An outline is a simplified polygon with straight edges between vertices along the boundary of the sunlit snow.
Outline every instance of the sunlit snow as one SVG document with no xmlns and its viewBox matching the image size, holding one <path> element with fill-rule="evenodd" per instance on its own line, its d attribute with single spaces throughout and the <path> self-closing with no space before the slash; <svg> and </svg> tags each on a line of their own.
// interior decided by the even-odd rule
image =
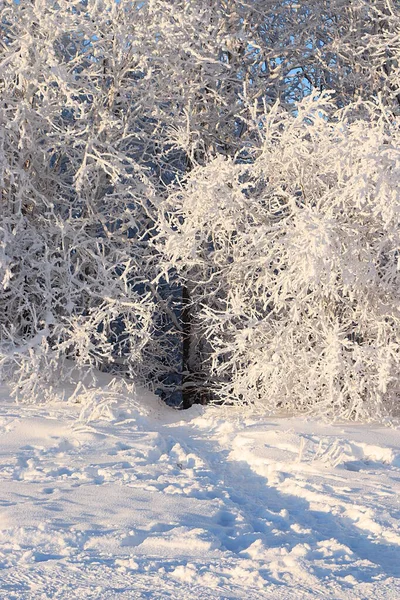
<svg viewBox="0 0 400 600">
<path fill-rule="evenodd" d="M 302 418 L 270 418 L 244 415 L 236 410 L 195 407 L 182 413 L 165 406 L 145 391 L 130 397 L 110 393 L 104 385 L 96 390 L 93 406 L 103 406 L 102 415 L 91 421 L 90 401 L 39 407 L 14 404 L 3 390 L 0 406 L 0 598 L 10 600 L 58 599 L 213 598 L 223 599 L 400 598 L 400 555 L 399 497 L 400 487 L 400 430 L 362 425 L 323 425 Z"/>
</svg>

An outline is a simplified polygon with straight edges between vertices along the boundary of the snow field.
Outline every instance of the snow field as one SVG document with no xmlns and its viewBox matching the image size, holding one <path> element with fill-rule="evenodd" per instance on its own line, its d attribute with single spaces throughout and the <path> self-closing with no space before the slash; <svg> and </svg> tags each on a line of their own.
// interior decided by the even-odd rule
<svg viewBox="0 0 400 600">
<path fill-rule="evenodd" d="M 94 422 L 95 405 L 57 403 L 50 408 L 14 405 L 3 392 L 0 412 L 0 598 L 6 600 L 104 598 L 217 598 L 221 599 L 400 598 L 400 554 L 399 497 L 400 485 L 400 432 L 395 428 L 323 425 L 304 419 L 267 419 L 231 411 L 196 407 L 182 414 L 165 407 L 147 393 L 129 400 L 99 388 L 95 397 L 102 407 L 102 417 Z"/>
</svg>

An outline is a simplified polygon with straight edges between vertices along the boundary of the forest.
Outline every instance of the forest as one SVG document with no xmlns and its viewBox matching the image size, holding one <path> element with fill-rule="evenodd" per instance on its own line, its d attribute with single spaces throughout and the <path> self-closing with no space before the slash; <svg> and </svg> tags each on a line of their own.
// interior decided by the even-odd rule
<svg viewBox="0 0 400 600">
<path fill-rule="evenodd" d="M 195 403 L 252 406 L 266 413 L 304 413 L 323 417 L 357 420 L 397 415 L 399 402 L 400 322 L 400 3 L 394 0 L 86 0 L 3 0 L 0 4 L 0 374 L 18 400 L 41 403 L 61 381 L 69 381 L 73 364 L 85 369 L 90 376 L 99 370 L 146 386 L 174 406 L 186 409 Z"/>
</svg>

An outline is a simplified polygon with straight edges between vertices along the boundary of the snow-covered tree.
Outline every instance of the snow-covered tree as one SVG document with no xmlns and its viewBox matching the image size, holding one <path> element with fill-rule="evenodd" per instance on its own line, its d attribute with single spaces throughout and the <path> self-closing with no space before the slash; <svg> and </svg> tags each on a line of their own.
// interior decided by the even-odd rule
<svg viewBox="0 0 400 600">
<path fill-rule="evenodd" d="M 209 382 L 221 401 L 257 405 L 269 410 L 306 410 L 346 418 L 374 417 L 396 408 L 400 390 L 398 378 L 400 339 L 399 291 L 400 205 L 399 181 L 400 137 L 397 123 L 380 104 L 356 105 L 334 112 L 332 98 L 324 94 L 303 100 L 293 115 L 276 104 L 257 125 L 261 144 L 251 163 L 220 157 L 192 171 L 180 189 L 169 198 L 160 213 L 161 236 L 168 259 L 167 268 L 175 267 L 184 281 L 191 281 L 196 340 L 208 340 L 202 369 L 211 373 Z"/>
<path fill-rule="evenodd" d="M 2 364 L 3 372 L 13 371 L 17 382 L 16 391 L 29 398 L 36 397 L 35 389 L 48 375 L 59 374 L 54 364 L 64 355 L 83 364 L 119 368 L 139 379 L 169 368 L 168 331 L 161 327 L 165 314 L 150 283 L 156 260 L 146 240 L 152 225 L 149 209 L 155 189 L 148 146 L 156 141 L 150 136 L 157 125 L 148 115 L 137 115 L 137 82 L 142 76 L 135 57 L 130 57 L 129 24 L 124 22 L 122 7 L 115 3 L 37 2 L 11 4 L 2 9 L 1 21 L 4 38 L 0 79 L 1 127 L 0 186 L 1 190 L 0 255 Z"/>
</svg>

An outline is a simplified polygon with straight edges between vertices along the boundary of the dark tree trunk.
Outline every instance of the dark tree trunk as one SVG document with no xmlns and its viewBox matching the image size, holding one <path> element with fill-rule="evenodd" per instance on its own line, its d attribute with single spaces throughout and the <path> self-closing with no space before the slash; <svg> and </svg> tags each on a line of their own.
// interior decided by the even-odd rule
<svg viewBox="0 0 400 600">
<path fill-rule="evenodd" d="M 194 402 L 193 399 L 192 377 L 190 361 L 191 341 L 191 325 L 190 302 L 190 294 L 187 286 L 183 286 L 182 289 L 182 408 L 187 409 L 191 407 Z"/>
</svg>

